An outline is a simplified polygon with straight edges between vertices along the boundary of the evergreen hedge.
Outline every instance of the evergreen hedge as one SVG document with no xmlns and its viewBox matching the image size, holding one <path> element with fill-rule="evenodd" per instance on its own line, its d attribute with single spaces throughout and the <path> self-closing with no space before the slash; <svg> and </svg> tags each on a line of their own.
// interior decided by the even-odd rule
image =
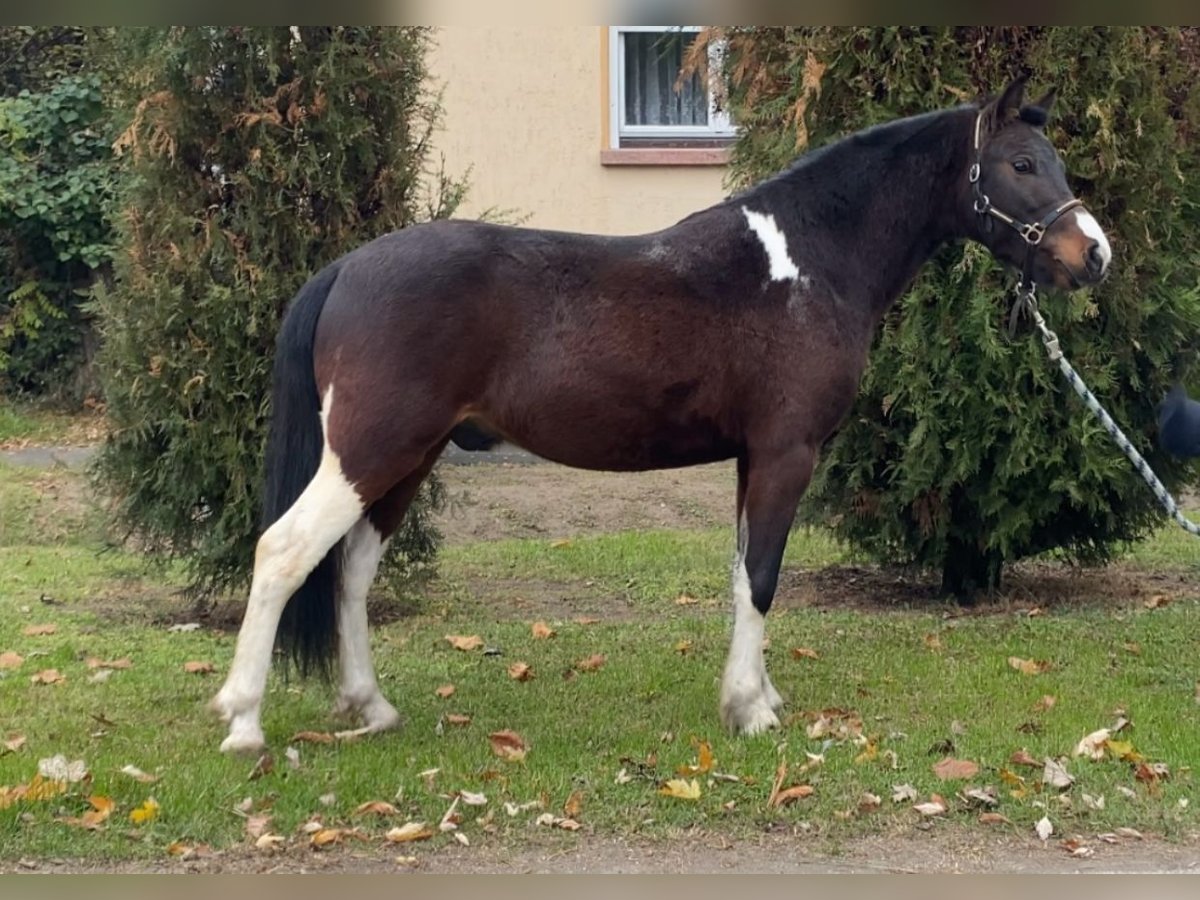
<svg viewBox="0 0 1200 900">
<path fill-rule="evenodd" d="M 95 467 L 100 486 L 115 498 L 117 518 L 154 552 L 182 557 L 195 589 L 240 586 L 250 574 L 258 516 L 274 340 L 283 308 L 304 281 L 329 261 L 381 234 L 454 210 L 464 186 L 429 170 L 431 133 L 439 120 L 438 98 L 428 90 L 426 60 L 431 34 L 426 27 L 221 27 L 132 28 L 121 33 L 117 69 L 126 76 L 116 100 L 126 122 L 115 144 L 125 165 L 116 221 L 115 285 L 94 298 L 104 343 L 100 363 L 112 431 Z M 439 486 L 433 478 L 391 548 L 388 564 L 392 572 L 431 558 L 437 536 L 427 518 Z"/>
<path fill-rule="evenodd" d="M 955 105 L 998 90 L 1015 74 L 1029 72 L 1034 95 L 1054 85 L 1060 94 L 1047 134 L 1064 157 L 1074 189 L 1110 235 L 1116 258 L 1103 285 L 1067 296 L 1042 291 L 1041 307 L 1069 359 L 1169 487 L 1178 489 L 1190 481 L 1190 469 L 1156 450 L 1155 409 L 1172 381 L 1189 373 L 1200 345 L 1200 244 L 1196 243 L 1200 189 L 1196 131 L 1200 121 L 1196 30 L 1170 27 L 898 26 L 892 27 L 740 27 L 709 30 L 708 39 L 725 38 L 729 106 L 743 129 L 734 151 L 733 182 L 743 186 L 785 167 L 798 152 L 884 120 Z M 962 595 L 998 585 L 1003 563 L 1051 551 L 1078 562 L 1105 561 L 1121 545 L 1145 536 L 1164 520 L 1149 490 L 1046 359 L 1041 343 L 1026 331 L 1012 341 L 1003 334 L 1014 275 L 1000 270 L 984 248 L 971 244 L 947 248 L 930 263 L 882 323 L 853 413 L 827 447 L 801 512 L 803 520 L 831 522 L 843 537 L 881 560 L 940 568 L 944 590 Z"/>
</svg>

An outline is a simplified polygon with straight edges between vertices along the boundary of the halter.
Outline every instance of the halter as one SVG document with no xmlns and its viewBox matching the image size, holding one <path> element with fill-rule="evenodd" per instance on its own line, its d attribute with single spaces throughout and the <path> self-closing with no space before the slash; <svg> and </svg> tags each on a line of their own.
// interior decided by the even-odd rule
<svg viewBox="0 0 1200 900">
<path fill-rule="evenodd" d="M 1018 294 L 1025 290 L 1032 295 L 1036 287 L 1032 277 L 1035 250 L 1047 231 L 1063 214 L 1076 207 L 1083 205 L 1081 200 L 1072 198 L 1052 210 L 1037 223 L 1025 223 L 1007 214 L 993 206 L 981 187 L 981 128 L 983 115 L 982 110 L 975 119 L 973 146 L 975 160 L 969 170 L 969 178 L 974 194 L 974 210 L 979 216 L 990 215 L 1017 231 L 1026 242 L 1027 250 L 1021 282 L 1017 287 Z"/>
</svg>

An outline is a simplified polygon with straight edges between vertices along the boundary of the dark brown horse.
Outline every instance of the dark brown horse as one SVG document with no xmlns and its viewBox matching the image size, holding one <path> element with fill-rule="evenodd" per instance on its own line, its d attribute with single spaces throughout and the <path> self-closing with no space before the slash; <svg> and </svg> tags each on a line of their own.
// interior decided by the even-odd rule
<svg viewBox="0 0 1200 900">
<path fill-rule="evenodd" d="M 880 318 L 936 248 L 947 241 L 972 238 L 1031 279 L 1069 289 L 1099 281 L 1111 259 L 1109 245 L 1095 220 L 1071 195 L 1061 162 L 1042 131 L 1052 96 L 1023 107 L 1023 82 L 1015 82 L 996 101 L 893 121 L 805 155 L 784 173 L 665 230 L 641 236 L 603 237 L 451 221 L 426 224 L 379 238 L 336 261 L 310 280 L 290 306 L 278 340 L 264 518 L 250 595 L 228 678 L 212 705 L 230 725 L 222 750 L 256 750 L 264 744 L 259 714 L 274 643 L 280 626 L 303 663 L 339 658 L 340 709 L 361 715 L 364 732 L 393 728 L 400 717 L 378 689 L 369 653 L 365 599 L 383 548 L 448 440 L 503 438 L 552 461 L 588 469 L 634 471 L 735 459 L 737 479 L 732 643 L 721 687 L 720 713 L 728 727 L 751 735 L 777 725 L 781 698 L 764 670 L 764 627 L 789 529 L 822 445 L 849 410 Z"/>
</svg>

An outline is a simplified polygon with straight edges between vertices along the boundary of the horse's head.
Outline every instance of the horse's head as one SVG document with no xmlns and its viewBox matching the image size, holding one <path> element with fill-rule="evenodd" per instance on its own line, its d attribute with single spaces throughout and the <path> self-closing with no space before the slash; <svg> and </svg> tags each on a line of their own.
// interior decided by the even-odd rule
<svg viewBox="0 0 1200 900">
<path fill-rule="evenodd" d="M 1053 91 L 1031 105 L 1023 105 L 1024 78 L 1011 83 L 1001 96 L 982 107 L 973 126 L 973 163 L 970 173 L 979 238 L 997 258 L 1022 270 L 1024 280 L 1071 289 L 1101 281 L 1111 260 L 1110 244 L 1095 218 L 1074 197 L 1066 181 L 1064 165 L 1042 130 L 1054 99 Z"/>
</svg>

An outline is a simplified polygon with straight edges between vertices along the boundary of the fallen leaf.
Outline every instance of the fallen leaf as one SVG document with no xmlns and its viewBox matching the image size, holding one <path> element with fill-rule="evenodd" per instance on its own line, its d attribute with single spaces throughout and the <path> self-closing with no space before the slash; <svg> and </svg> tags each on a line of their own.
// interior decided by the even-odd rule
<svg viewBox="0 0 1200 900">
<path fill-rule="evenodd" d="M 343 829 L 333 828 L 322 828 L 313 832 L 310 836 L 309 842 L 311 846 L 318 849 L 335 844 L 341 843 L 344 835 Z"/>
<path fill-rule="evenodd" d="M 582 626 L 588 626 L 598 624 L 602 621 L 597 617 L 581 616 L 583 617 L 578 617 L 573 621 Z"/>
<path fill-rule="evenodd" d="M 455 684 L 444 684 L 435 689 L 434 693 L 437 696 L 444 699 L 448 698 L 454 694 L 456 690 Z"/>
<path fill-rule="evenodd" d="M 792 658 L 797 660 L 804 659 L 818 660 L 820 657 L 818 652 L 808 647 L 798 647 L 791 650 L 791 654 Z"/>
<path fill-rule="evenodd" d="M 696 779 L 688 781 L 684 779 L 672 779 L 665 782 L 659 789 L 658 794 L 686 800 L 698 800 L 701 795 L 700 785 Z"/>
<path fill-rule="evenodd" d="M 1135 770 L 1135 778 L 1140 781 L 1150 784 L 1157 784 L 1158 781 L 1169 779 L 1170 775 L 1169 768 L 1166 763 L 1140 763 Z"/>
<path fill-rule="evenodd" d="M 859 813 L 868 813 L 878 809 L 882 804 L 882 798 L 868 791 L 864 791 L 859 800 L 858 809 Z"/>
<path fill-rule="evenodd" d="M 290 743 L 303 743 L 330 744 L 334 742 L 334 736 L 330 733 L 310 731 L 302 731 L 293 735 L 290 740 Z"/>
<path fill-rule="evenodd" d="M 573 542 L 570 538 L 562 538 L 560 539 L 556 539 L 550 542 L 549 546 L 553 549 L 559 549 L 571 546 Z"/>
<path fill-rule="evenodd" d="M 778 807 L 784 806 L 797 800 L 811 796 L 815 790 L 810 784 L 797 784 L 781 790 L 776 793 L 772 805 Z"/>
<path fill-rule="evenodd" d="M 396 807 L 390 803 L 383 801 L 368 801 L 361 804 L 353 811 L 352 815 L 357 816 L 367 815 L 388 816 L 396 815 L 398 811 Z"/>
<path fill-rule="evenodd" d="M 470 846 L 470 841 L 466 834 L 464 834 L 461 832 L 455 832 L 453 836 L 456 841 L 460 844 L 464 846 Z"/>
<path fill-rule="evenodd" d="M 299 750 L 294 746 L 289 745 L 285 749 L 285 758 L 290 769 L 298 771 L 301 767 L 301 760 Z"/>
<path fill-rule="evenodd" d="M 674 647 L 674 650 L 681 655 L 686 655 L 693 649 L 693 642 L 690 640 L 684 639 L 677 642 Z"/>
<path fill-rule="evenodd" d="M 468 725 L 472 721 L 471 716 L 460 714 L 449 713 L 445 716 L 446 724 L 462 726 Z"/>
<path fill-rule="evenodd" d="M 418 773 L 418 777 L 424 781 L 426 789 L 431 792 L 434 790 L 436 777 L 440 774 L 440 768 L 431 768 Z"/>
<path fill-rule="evenodd" d="M 149 784 L 155 783 L 159 780 L 158 776 L 149 774 L 137 767 L 132 765 L 126 765 L 120 769 L 120 772 L 142 783 Z"/>
<path fill-rule="evenodd" d="M 141 825 L 151 821 L 157 818 L 160 807 L 156 800 L 151 796 L 139 807 L 131 811 L 129 817 L 131 822 L 135 825 Z"/>
<path fill-rule="evenodd" d="M 892 800 L 893 803 L 911 802 L 917 799 L 918 793 L 912 785 L 908 784 L 893 785 Z"/>
<path fill-rule="evenodd" d="M 107 661 L 102 660 L 96 657 L 90 657 L 85 660 L 86 667 L 90 669 L 103 669 L 124 670 L 132 667 L 132 661 L 128 658 L 123 658 Z"/>
<path fill-rule="evenodd" d="M 446 635 L 445 640 L 449 642 L 454 649 L 465 651 L 471 651 L 479 648 L 484 645 L 483 639 L 477 635 L 466 636 L 458 635 Z"/>
<path fill-rule="evenodd" d="M 602 654 L 594 654 L 579 661 L 575 664 L 574 668 L 582 672 L 590 672 L 599 670 L 604 664 L 607 658 Z"/>
<path fill-rule="evenodd" d="M 1022 748 L 1021 750 L 1014 752 L 1010 758 L 1010 764 L 1032 767 L 1040 767 L 1044 764 L 1034 758 L 1026 749 Z"/>
<path fill-rule="evenodd" d="M 943 645 L 938 634 L 934 633 L 928 633 L 923 638 L 923 642 L 927 649 L 935 652 L 940 651 L 943 647 Z"/>
<path fill-rule="evenodd" d="M 183 667 L 186 673 L 204 675 L 215 673 L 215 667 L 213 663 L 206 661 L 198 661 L 195 660 L 186 662 Z"/>
<path fill-rule="evenodd" d="M 1109 729 L 1105 728 L 1090 733 L 1080 740 L 1073 751 L 1074 757 L 1085 756 L 1096 762 L 1104 758 L 1106 743 L 1111 735 Z"/>
<path fill-rule="evenodd" d="M 989 785 L 981 788 L 970 788 L 966 789 L 960 793 L 961 798 L 965 800 L 972 805 L 981 806 L 988 808 L 997 806 L 999 802 L 993 787 Z"/>
<path fill-rule="evenodd" d="M 1142 840 L 1144 839 L 1142 833 L 1133 828 L 1127 827 L 1119 827 L 1114 829 L 1114 832 L 1117 836 L 1131 839 Z"/>
<path fill-rule="evenodd" d="M 948 757 L 935 764 L 932 768 L 935 775 L 942 780 L 972 779 L 979 771 L 979 765 L 969 760 L 959 760 Z"/>
<path fill-rule="evenodd" d="M 530 665 L 525 662 L 515 662 L 508 666 L 508 674 L 511 679 L 520 682 L 525 682 L 531 680 L 534 676 Z"/>
<path fill-rule="evenodd" d="M 170 633 L 189 633 L 199 630 L 201 626 L 200 623 L 194 622 L 189 623 L 183 623 L 172 625 L 166 630 Z"/>
<path fill-rule="evenodd" d="M 1109 739 L 1105 743 L 1107 748 L 1117 760 L 1135 763 L 1145 762 L 1145 758 L 1135 750 L 1131 741 L 1121 741 Z"/>
<path fill-rule="evenodd" d="M 1122 644 L 1123 649 L 1132 655 L 1139 656 L 1141 655 L 1142 651 L 1141 645 L 1136 642 L 1129 641 Z"/>
<path fill-rule="evenodd" d="M 696 598 L 686 594 L 681 594 L 674 601 L 676 605 L 684 606 L 685 605 L 694 605 L 699 603 L 700 601 Z"/>
<path fill-rule="evenodd" d="M 17 752 L 25 746 L 27 740 L 25 734 L 15 733 L 10 733 L 8 737 L 0 743 L 5 752 Z"/>
<path fill-rule="evenodd" d="M 913 807 L 921 816 L 931 817 L 944 814 L 948 810 L 944 800 L 940 795 L 932 794 L 930 800 L 926 802 L 914 805 Z"/>
<path fill-rule="evenodd" d="M 263 835 L 268 833 L 268 829 L 273 817 L 269 814 L 255 814 L 247 817 L 244 826 L 244 830 L 247 836 L 256 840 Z"/>
<path fill-rule="evenodd" d="M 568 797 L 563 808 L 564 815 L 571 819 L 575 819 L 580 815 L 583 805 L 584 795 L 582 791 L 574 790 Z"/>
<path fill-rule="evenodd" d="M 255 844 L 256 849 L 267 852 L 272 852 L 282 847 L 286 842 L 286 838 L 280 835 L 271 833 L 267 833 L 262 835 L 256 839 Z"/>
<path fill-rule="evenodd" d="M 1035 830 L 1041 840 L 1044 842 L 1053 834 L 1054 828 L 1047 816 L 1043 816 L 1035 825 Z"/>
<path fill-rule="evenodd" d="M 488 734 L 489 741 L 494 754 L 508 761 L 518 762 L 524 759 L 528 749 L 522 737 L 516 732 L 509 730 L 502 730 Z"/>
<path fill-rule="evenodd" d="M 1008 658 L 1008 662 L 1009 666 L 1025 675 L 1035 675 L 1043 673 L 1049 670 L 1053 666 L 1047 661 L 1041 661 L 1022 659 L 1014 656 Z"/>
<path fill-rule="evenodd" d="M 614 784 L 621 785 L 627 784 L 633 781 L 633 776 L 629 775 L 626 768 L 622 767 L 617 773 L 614 779 Z"/>
<path fill-rule="evenodd" d="M 477 793 L 463 790 L 458 792 L 458 796 L 464 805 L 471 806 L 484 806 L 488 803 L 487 798 L 483 793 Z"/>
<path fill-rule="evenodd" d="M 1081 798 L 1085 806 L 1090 810 L 1101 811 L 1105 809 L 1105 799 L 1103 795 L 1095 797 L 1086 793 L 1082 793 Z"/>
<path fill-rule="evenodd" d="M 102 668 L 94 671 L 87 679 L 89 684 L 99 684 L 107 682 L 111 677 L 115 670 Z"/>
<path fill-rule="evenodd" d="M 43 636 L 52 635 L 56 633 L 58 629 L 57 625 L 53 623 L 26 626 L 23 630 L 24 636 Z"/>
<path fill-rule="evenodd" d="M 1137 800 L 1137 794 L 1134 790 L 1123 785 L 1118 785 L 1117 790 L 1128 799 L 1133 800 Z"/>
<path fill-rule="evenodd" d="M 81 759 L 70 761 L 62 754 L 57 754 L 52 757 L 40 759 L 38 763 L 38 774 L 47 780 L 69 783 L 78 783 L 90 777 L 86 763 Z"/>
<path fill-rule="evenodd" d="M 713 768 L 714 760 L 710 746 L 707 741 L 700 741 L 697 745 L 698 762 L 694 765 L 689 764 L 681 765 L 676 769 L 678 774 L 684 776 L 693 776 L 707 773 Z"/>
<path fill-rule="evenodd" d="M 425 822 L 407 822 L 403 826 L 395 827 L 386 832 L 385 839 L 391 843 L 403 843 L 428 839 L 434 836 L 434 831 L 426 826 Z"/>
<path fill-rule="evenodd" d="M 273 757 L 269 752 L 265 752 L 256 760 L 255 764 L 247 777 L 248 780 L 253 781 L 270 774 L 273 770 L 274 766 L 274 761 Z"/>
<path fill-rule="evenodd" d="M 45 685 L 54 685 L 66 683 L 66 677 L 56 669 L 47 669 L 37 673 L 30 678 L 31 683 Z"/>
<path fill-rule="evenodd" d="M 984 812 L 980 814 L 978 821 L 982 824 L 988 825 L 1005 824 L 1012 824 L 1010 820 L 1002 814 L 994 812 Z"/>
<path fill-rule="evenodd" d="M 861 765 L 875 760 L 878 755 L 878 749 L 877 744 L 873 741 L 867 739 L 865 749 L 856 756 L 853 761 L 855 765 Z"/>
<path fill-rule="evenodd" d="M 1053 759 L 1047 757 L 1044 761 L 1042 780 L 1043 783 L 1057 789 L 1062 790 L 1069 788 L 1074 781 L 1074 777 L 1068 773 L 1064 765 Z"/>
<path fill-rule="evenodd" d="M 1164 594 L 1159 594 L 1151 597 L 1144 601 L 1144 607 L 1149 610 L 1164 608 L 1172 602 L 1172 598 Z"/>
<path fill-rule="evenodd" d="M 556 635 L 556 631 L 542 621 L 536 621 L 531 627 L 531 631 L 533 639 L 542 640 L 551 638 Z"/>
<path fill-rule="evenodd" d="M 13 651 L 4 651 L 0 656 L 0 670 L 14 669 L 20 667 L 24 661 L 24 657 Z"/>
<path fill-rule="evenodd" d="M 1056 703 L 1056 698 L 1051 695 L 1043 695 L 1034 705 L 1033 710 L 1036 712 L 1044 712 L 1053 708 Z"/>
</svg>

